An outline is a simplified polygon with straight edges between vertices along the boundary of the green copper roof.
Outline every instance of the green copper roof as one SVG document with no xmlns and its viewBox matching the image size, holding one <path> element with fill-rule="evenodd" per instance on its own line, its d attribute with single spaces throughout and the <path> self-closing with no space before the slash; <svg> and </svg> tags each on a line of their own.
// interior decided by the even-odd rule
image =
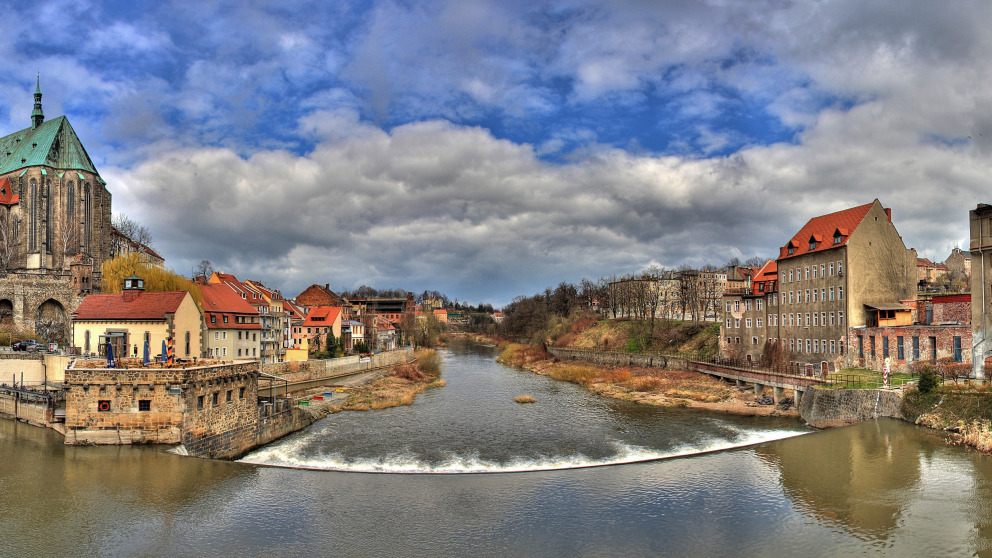
<svg viewBox="0 0 992 558">
<path fill-rule="evenodd" d="M 60 116 L 54 119 L 41 123 L 36 129 L 28 128 L 0 138 L 0 174 L 4 174 L 27 167 L 38 166 L 46 166 L 58 169 L 84 170 L 99 175 L 81 142 L 65 116 Z"/>
</svg>

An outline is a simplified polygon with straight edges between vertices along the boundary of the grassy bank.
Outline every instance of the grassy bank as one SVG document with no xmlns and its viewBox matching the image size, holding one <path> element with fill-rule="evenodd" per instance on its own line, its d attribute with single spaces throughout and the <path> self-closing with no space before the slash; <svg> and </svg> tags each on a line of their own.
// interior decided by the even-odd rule
<svg viewBox="0 0 992 558">
<path fill-rule="evenodd" d="M 618 351 L 639 354 L 661 354 L 692 353 L 699 358 L 717 356 L 719 349 L 719 323 L 709 322 L 686 322 L 675 320 L 655 319 L 653 325 L 649 320 L 604 319 L 600 316 L 586 312 L 579 312 L 562 321 L 552 332 L 551 345 L 555 347 L 607 351 Z"/>
<path fill-rule="evenodd" d="M 347 399 L 339 405 L 329 405 L 329 411 L 333 413 L 344 410 L 363 411 L 381 409 L 403 405 L 409 405 L 413 403 L 415 395 L 429 388 L 442 386 L 446 383 L 441 378 L 441 357 L 434 349 L 421 349 L 416 352 L 416 362 L 394 367 L 390 375 L 377 379 L 366 385 L 350 389 Z"/>
<path fill-rule="evenodd" d="M 992 452 L 992 389 L 987 385 L 979 386 L 947 385 L 938 387 L 929 392 L 923 392 L 919 389 L 907 390 L 904 395 L 903 414 L 909 420 L 923 426 L 949 432 L 953 442 L 974 447 L 983 452 Z"/>
<path fill-rule="evenodd" d="M 697 372 L 636 367 L 609 367 L 578 361 L 561 361 L 550 357 L 541 347 L 519 344 L 506 344 L 496 361 L 507 365 L 525 369 L 559 380 L 578 384 L 599 395 L 650 405 L 676 407 L 693 407 L 738 414 L 757 415 L 780 414 L 775 408 L 770 406 L 748 406 L 754 399 L 753 392 L 739 389 L 723 381 Z M 784 414 L 795 415 L 794 410 Z"/>
</svg>

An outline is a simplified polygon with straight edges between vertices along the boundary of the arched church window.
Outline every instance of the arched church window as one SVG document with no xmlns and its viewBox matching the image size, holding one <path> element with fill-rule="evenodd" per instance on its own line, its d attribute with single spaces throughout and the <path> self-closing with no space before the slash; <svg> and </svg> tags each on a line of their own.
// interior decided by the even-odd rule
<svg viewBox="0 0 992 558">
<path fill-rule="evenodd" d="M 92 250 L 91 224 L 92 216 L 92 197 L 90 183 L 84 184 L 83 219 L 84 245 L 86 253 L 89 254 Z"/>
<path fill-rule="evenodd" d="M 45 244 L 47 253 L 51 253 L 53 246 L 52 221 L 52 208 L 51 185 L 51 179 L 47 179 L 45 187 Z"/>
<path fill-rule="evenodd" d="M 37 179 L 31 178 L 29 183 L 30 185 L 29 226 L 29 249 L 34 252 L 37 248 L 37 241 L 36 236 L 38 203 L 37 199 L 38 191 Z"/>
</svg>

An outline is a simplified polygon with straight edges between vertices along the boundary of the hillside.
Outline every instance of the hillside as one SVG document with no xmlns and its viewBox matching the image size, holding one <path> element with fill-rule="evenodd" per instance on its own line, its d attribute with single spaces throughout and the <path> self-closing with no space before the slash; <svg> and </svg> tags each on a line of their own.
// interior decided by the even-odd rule
<svg viewBox="0 0 992 558">
<path fill-rule="evenodd" d="M 559 327 L 560 334 L 554 337 L 552 343 L 554 347 L 628 352 L 642 354 L 668 354 L 692 352 L 703 358 L 714 356 L 719 352 L 719 323 L 707 322 L 703 323 L 660 320 L 655 321 L 653 333 L 649 323 L 643 321 L 622 319 L 610 320 L 584 313 L 567 321 Z"/>
</svg>

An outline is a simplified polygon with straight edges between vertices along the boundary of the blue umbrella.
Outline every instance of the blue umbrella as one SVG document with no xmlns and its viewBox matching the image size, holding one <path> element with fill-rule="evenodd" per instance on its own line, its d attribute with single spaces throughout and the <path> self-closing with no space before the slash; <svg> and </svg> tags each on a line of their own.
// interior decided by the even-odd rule
<svg viewBox="0 0 992 558">
<path fill-rule="evenodd" d="M 167 353 L 166 344 L 165 340 L 162 341 L 162 345 L 161 354 L 162 364 L 165 364 L 167 361 Z"/>
<path fill-rule="evenodd" d="M 149 353 L 150 353 L 148 340 L 146 339 L 144 343 L 143 350 L 143 366 L 148 366 L 150 363 Z"/>
<path fill-rule="evenodd" d="M 109 341 L 107 344 L 107 368 L 115 368 L 115 363 L 113 351 L 113 346 Z"/>
</svg>

